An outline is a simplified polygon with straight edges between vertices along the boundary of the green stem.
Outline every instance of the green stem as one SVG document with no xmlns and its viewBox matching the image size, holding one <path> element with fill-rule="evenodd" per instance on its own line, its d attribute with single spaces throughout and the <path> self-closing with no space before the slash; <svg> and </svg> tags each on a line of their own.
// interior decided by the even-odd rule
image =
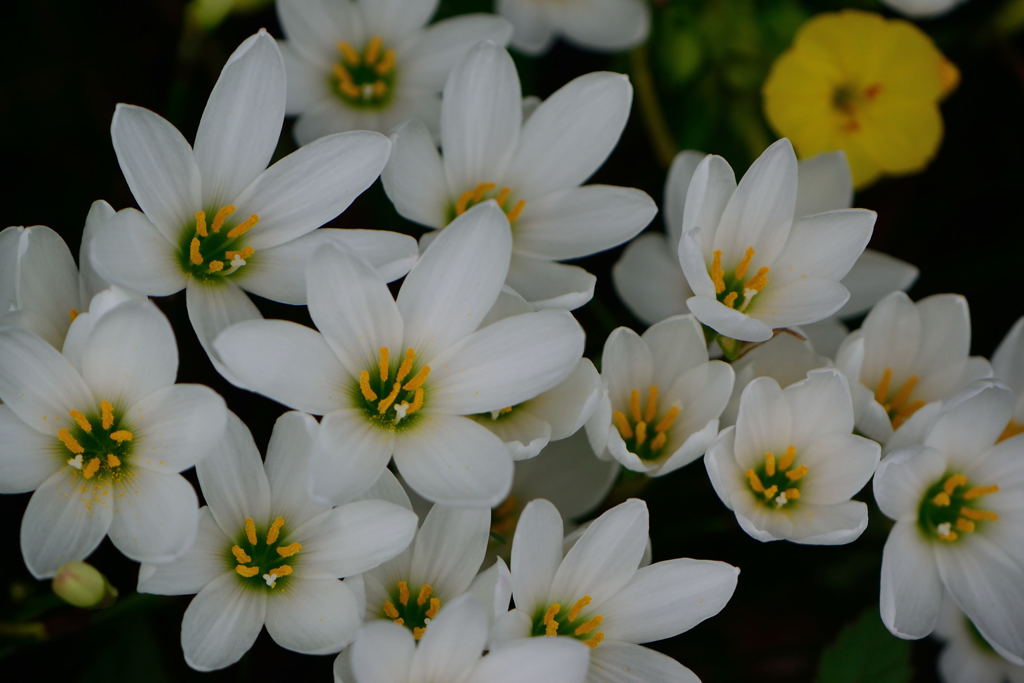
<svg viewBox="0 0 1024 683">
<path fill-rule="evenodd" d="M 672 162 L 678 149 L 665 117 L 659 101 L 653 76 L 650 67 L 648 48 L 646 42 L 630 53 L 630 62 L 632 78 L 640 108 L 650 140 L 659 162 L 667 168 Z"/>
</svg>

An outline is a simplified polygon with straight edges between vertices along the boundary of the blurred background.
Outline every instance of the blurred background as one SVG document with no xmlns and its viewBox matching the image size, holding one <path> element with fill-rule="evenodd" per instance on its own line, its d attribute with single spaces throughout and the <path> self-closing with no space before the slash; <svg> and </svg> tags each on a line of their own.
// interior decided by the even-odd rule
<svg viewBox="0 0 1024 683">
<path fill-rule="evenodd" d="M 260 27 L 282 36 L 272 4 L 250 0 L 195 7 L 176 0 L 35 0 L 6 3 L 2 11 L 0 118 L 3 225 L 47 225 L 61 234 L 76 254 L 87 209 L 99 197 L 119 209 L 134 203 L 113 155 L 108 128 L 116 102 L 148 106 L 166 117 L 191 141 L 213 83 L 231 50 Z M 974 327 L 973 353 L 987 356 L 1024 309 L 1024 219 L 1024 34 L 1024 8 L 1018 0 L 970 0 L 942 18 L 917 23 L 961 71 L 961 85 L 941 104 L 946 133 L 937 155 L 923 172 L 902 178 L 886 178 L 857 194 L 854 205 L 879 212 L 871 246 L 913 263 L 922 270 L 911 297 L 958 291 L 969 300 Z M 934 681 L 936 642 L 905 643 L 887 635 L 877 616 L 879 566 L 889 522 L 874 508 L 869 529 L 856 543 L 836 548 L 757 543 L 742 532 L 712 490 L 699 462 L 652 483 L 642 492 L 651 508 L 654 560 L 680 556 L 724 560 L 742 568 L 737 593 L 721 614 L 676 638 L 653 645 L 691 667 L 704 681 Z M 525 94 L 545 97 L 576 75 L 604 69 L 629 73 L 638 90 L 630 123 L 614 153 L 593 180 L 640 188 L 661 203 L 668 147 L 723 154 L 739 174 L 776 136 L 764 119 L 761 89 L 770 67 L 806 19 L 820 12 L 853 7 L 894 15 L 874 0 L 654 0 L 652 34 L 645 48 L 619 55 L 590 54 L 560 42 L 541 59 L 516 55 Z M 117 605 L 90 613 L 64 605 L 23 568 L 17 532 L 27 495 L 0 497 L 6 560 L 0 563 L 0 679 L 7 681 L 224 681 L 331 680 L 332 657 L 303 656 L 281 649 L 264 634 L 239 664 L 212 674 L 194 673 L 183 662 L 178 637 L 182 613 L 192 596 L 169 598 L 133 594 L 138 569 L 105 542 L 90 559 L 122 592 Z M 282 406 L 234 388 L 215 373 L 190 331 L 183 293 L 157 301 L 176 329 L 182 362 L 178 381 L 208 383 L 249 425 L 262 449 Z M 622 250 L 616 249 L 580 262 L 599 277 L 596 299 L 575 313 L 588 331 L 588 357 L 598 357 L 608 332 L 618 324 L 641 328 L 614 293 L 608 271 Z M 331 226 L 387 228 L 418 235 L 422 230 L 398 217 L 377 183 Z M 442 0 L 438 17 L 493 9 L 489 0 Z M 265 316 L 309 322 L 300 309 L 258 300 Z M 23 633 L 20 624 L 43 622 L 45 639 Z M 295 149 L 287 121 L 277 157 Z M 659 216 L 649 229 L 663 230 Z"/>
</svg>

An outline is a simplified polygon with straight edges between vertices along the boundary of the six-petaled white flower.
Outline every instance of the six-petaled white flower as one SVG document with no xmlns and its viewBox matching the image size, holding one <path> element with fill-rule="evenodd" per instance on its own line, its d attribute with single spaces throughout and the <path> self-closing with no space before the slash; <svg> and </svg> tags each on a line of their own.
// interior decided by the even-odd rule
<svg viewBox="0 0 1024 683">
<path fill-rule="evenodd" d="M 538 55 L 548 50 L 556 37 L 563 36 L 569 41 L 587 49 L 612 52 L 625 50 L 644 42 L 650 30 L 650 9 L 644 0 L 570 0 L 558 2 L 543 0 L 497 0 L 496 10 L 513 24 L 515 31 L 512 37 L 512 46 L 530 55 Z"/>
</svg>

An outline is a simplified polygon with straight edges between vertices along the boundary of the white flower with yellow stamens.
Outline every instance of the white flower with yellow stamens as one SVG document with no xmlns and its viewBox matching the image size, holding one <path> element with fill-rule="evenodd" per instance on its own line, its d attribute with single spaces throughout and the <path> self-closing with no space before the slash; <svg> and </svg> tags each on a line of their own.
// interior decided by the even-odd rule
<svg viewBox="0 0 1024 683">
<path fill-rule="evenodd" d="M 729 399 L 734 379 L 732 367 L 720 361 L 709 361 L 703 333 L 695 318 L 687 315 L 671 317 L 651 327 L 641 336 L 623 326 L 613 331 L 606 342 L 602 359 L 603 397 L 587 424 L 587 433 L 595 453 L 604 458 L 613 458 L 629 469 L 652 476 L 664 475 L 700 458 L 718 434 L 719 418 Z"/>
<path fill-rule="evenodd" d="M 892 452 L 882 462 L 874 478 L 874 495 L 881 511 L 896 522 L 885 545 L 882 558 L 880 606 L 882 620 L 892 633 L 903 638 L 920 639 L 934 630 L 945 595 L 951 598 L 998 653 L 1016 664 L 1024 664 L 1024 546 L 1024 512 L 1020 502 L 1024 497 L 1024 435 L 999 440 L 1013 410 L 1013 394 L 1000 384 L 981 381 L 964 394 L 948 401 L 927 431 L 922 444 Z"/>
<path fill-rule="evenodd" d="M 979 632 L 972 622 L 958 609 L 953 601 L 947 597 L 943 602 L 942 611 L 933 633 L 946 642 L 938 659 L 938 669 L 942 683 L 1024 683 L 1024 666 L 1011 663 L 997 653 Z"/>
<path fill-rule="evenodd" d="M 841 372 L 829 369 L 812 370 L 805 379 L 782 390 L 774 379 L 762 376 L 749 384 L 742 394 L 736 426 L 725 429 L 704 458 L 714 488 L 725 505 L 734 511 L 742 529 L 759 541 L 787 540 L 808 544 L 845 544 L 859 537 L 867 525 L 868 513 L 865 503 L 849 500 L 869 481 L 880 458 L 880 446 L 873 441 L 853 434 L 853 411 L 848 384 Z"/>
<path fill-rule="evenodd" d="M 873 230 L 875 212 L 858 209 L 833 210 L 806 216 L 797 215 L 798 164 L 790 142 L 784 138 L 773 144 L 753 163 L 737 186 L 731 167 L 719 156 L 708 156 L 696 166 L 687 192 L 678 251 L 679 260 L 693 295 L 685 302 L 693 315 L 724 337 L 744 341 L 766 341 L 775 329 L 818 322 L 836 312 L 849 300 L 849 291 L 840 282 L 863 252 Z"/>
<path fill-rule="evenodd" d="M 562 382 L 582 356 L 584 333 L 570 313 L 563 311 L 542 311 L 513 316 L 477 329 L 499 295 L 512 251 L 508 224 L 502 212 L 491 202 L 466 213 L 432 243 L 404 281 L 396 302 L 383 279 L 355 253 L 337 248 L 315 254 L 308 272 L 310 313 L 320 332 L 286 321 L 248 321 L 229 328 L 214 343 L 231 372 L 245 385 L 286 405 L 323 415 L 322 443 L 314 470 L 314 493 L 330 500 L 343 499 L 350 488 L 377 480 L 393 453 L 399 471 L 411 487 L 434 503 L 489 507 L 507 496 L 512 474 L 512 456 L 499 438 L 469 417 L 526 401 Z"/>
<path fill-rule="evenodd" d="M 174 335 L 165 317 L 149 301 L 131 300 L 101 313 L 80 316 L 70 328 L 64 356 L 38 336 L 12 326 L 0 329 L 0 451 L 0 493 L 33 491 L 21 527 L 21 548 L 27 567 L 38 578 L 50 576 L 65 562 L 85 559 L 108 533 L 115 546 L 131 560 L 165 562 L 185 552 L 195 537 L 198 505 L 192 486 L 177 473 L 193 465 L 213 449 L 223 432 L 226 412 L 222 399 L 205 386 L 174 383 L 179 363 Z M 88 325 L 87 334 L 77 335 L 76 326 Z"/>
<path fill-rule="evenodd" d="M 230 414 L 226 436 L 217 451 L 196 468 L 207 506 L 200 511 L 199 531 L 195 544 L 185 556 L 169 564 L 144 564 L 139 573 L 138 591 L 168 595 L 197 593 L 185 613 L 180 634 L 186 662 L 197 670 L 216 670 L 236 662 L 251 646 L 264 626 L 280 646 L 307 654 L 336 653 L 353 639 L 361 621 L 358 597 L 342 579 L 372 569 L 403 551 L 415 534 L 415 514 L 384 500 L 359 500 L 335 508 L 312 501 L 308 492 L 311 458 L 318 425 L 313 417 L 290 411 L 276 420 L 264 465 L 249 431 L 238 418 Z"/>
<path fill-rule="evenodd" d="M 287 114 L 299 116 L 293 132 L 301 145 L 328 134 L 358 129 L 388 132 L 400 124 L 416 118 L 436 131 L 440 109 L 440 94 L 450 69 L 473 44 L 487 39 L 504 46 L 513 30 L 506 20 L 490 14 L 472 14 L 449 18 L 427 26 L 439 3 L 435 0 L 277 0 L 277 11 L 287 40 L 279 42 L 287 73 L 288 95 Z"/>
<path fill-rule="evenodd" d="M 733 595 L 739 570 L 723 562 L 675 559 L 640 567 L 648 539 L 648 516 L 646 504 L 636 498 L 610 509 L 591 523 L 568 551 L 564 553 L 562 518 L 551 503 L 541 498 L 530 503 L 522 514 L 513 542 L 511 568 L 515 609 L 498 620 L 492 642 L 493 651 L 499 652 L 516 638 L 561 636 L 581 641 L 590 648 L 589 683 L 609 681 L 664 683 L 699 680 L 688 669 L 669 657 L 639 645 L 677 635 L 719 612 Z"/>
<path fill-rule="evenodd" d="M 571 0 L 560 2 L 551 2 L 544 0 L 497 0 L 496 11 L 510 21 L 516 29 L 512 37 L 512 46 L 526 54 L 538 55 L 548 50 L 556 37 L 562 36 L 570 42 L 586 49 L 607 52 L 618 52 L 634 47 L 646 40 L 650 27 L 650 7 L 642 0 Z"/>
<path fill-rule="evenodd" d="M 288 304 L 306 304 L 305 268 L 311 253 L 335 243 L 356 249 L 389 280 L 402 276 L 416 259 L 417 247 L 411 238 L 382 230 L 314 230 L 340 213 L 377 178 L 389 155 L 390 142 L 380 134 L 366 131 L 332 135 L 300 149 L 266 168 L 278 143 L 285 105 L 285 72 L 276 42 L 263 30 L 242 43 L 227 62 L 207 102 L 193 148 L 169 122 L 147 109 L 123 104 L 117 107 L 111 129 L 114 148 L 127 183 L 142 210 L 124 209 L 99 229 L 91 251 L 97 270 L 110 281 L 152 296 L 166 296 L 185 289 L 189 317 L 199 339 L 218 369 L 224 368 L 212 350 L 213 337 L 233 322 L 261 317 L 246 292 Z"/>
<path fill-rule="evenodd" d="M 1010 421 L 1000 438 L 1009 438 L 1018 434 L 1024 433 L 1024 316 L 1015 323 L 997 348 L 992 358 L 992 365 L 995 377 L 1013 390 L 1016 396 L 1016 402 Z"/>
<path fill-rule="evenodd" d="M 836 357 L 836 365 L 850 380 L 858 431 L 885 445 L 909 418 L 926 405 L 947 399 L 976 380 L 993 376 L 990 364 L 981 357 L 968 357 L 971 331 L 967 302 L 962 296 L 946 294 L 926 297 L 915 304 L 903 292 L 894 292 L 877 304 L 868 315 L 861 328 L 848 336 L 842 344 Z"/>
<path fill-rule="evenodd" d="M 656 207 L 648 195 L 633 188 L 581 184 L 599 168 L 616 144 L 628 118 L 633 89 L 625 76 L 606 72 L 590 73 L 575 79 L 540 103 L 524 123 L 520 83 L 513 60 L 504 49 L 490 42 L 474 46 L 451 72 L 445 85 L 441 119 L 442 158 L 425 125 L 410 123 L 396 131 L 392 156 L 382 176 L 385 189 L 400 214 L 427 227 L 440 229 L 473 206 L 489 199 L 499 203 L 513 227 L 513 257 L 507 283 L 527 300 L 544 307 L 577 308 L 593 296 L 594 276 L 579 267 L 557 263 L 614 247 L 636 235 L 655 215 Z"/>
</svg>

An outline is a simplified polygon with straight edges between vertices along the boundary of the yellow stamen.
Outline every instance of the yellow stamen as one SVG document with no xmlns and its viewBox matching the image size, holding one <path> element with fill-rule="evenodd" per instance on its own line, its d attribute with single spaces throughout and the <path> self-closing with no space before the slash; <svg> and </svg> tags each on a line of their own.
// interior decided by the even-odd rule
<svg viewBox="0 0 1024 683">
<path fill-rule="evenodd" d="M 909 398 L 919 379 L 917 375 L 911 375 L 902 385 L 893 398 L 891 403 L 893 408 L 899 409 Z"/>
<path fill-rule="evenodd" d="M 430 372 L 430 366 L 423 366 L 414 377 L 405 384 L 403 388 L 407 391 L 413 391 L 420 388 L 426 380 Z"/>
<path fill-rule="evenodd" d="M 951 542 L 957 540 L 959 536 L 955 531 L 951 531 L 946 534 L 938 534 L 938 537 L 942 540 L 949 541 Z"/>
<path fill-rule="evenodd" d="M 630 398 L 630 413 L 634 421 L 638 422 L 642 420 L 642 416 L 640 408 L 640 397 L 639 390 L 635 389 L 631 391 Z"/>
<path fill-rule="evenodd" d="M 650 447 L 651 451 L 656 451 L 660 450 L 664 446 L 667 441 L 667 435 L 664 431 L 659 433 L 658 432 L 652 441 L 651 440 Z"/>
<path fill-rule="evenodd" d="M 738 279 L 742 279 L 745 275 L 750 265 L 755 254 L 755 250 L 751 247 L 748 246 L 742 260 L 737 266 L 735 272 L 735 277 Z"/>
<path fill-rule="evenodd" d="M 475 204 L 481 201 L 487 192 L 493 191 L 496 187 L 496 183 L 480 183 L 475 189 L 472 200 Z"/>
<path fill-rule="evenodd" d="M 945 491 L 941 491 L 933 497 L 931 502 L 935 505 L 941 507 L 945 507 L 951 505 L 951 499 L 949 495 Z"/>
<path fill-rule="evenodd" d="M 70 433 L 68 429 L 60 429 L 58 432 L 58 438 L 65 446 L 68 450 L 75 454 L 79 454 L 84 453 L 84 449 L 74 437 Z"/>
<path fill-rule="evenodd" d="M 244 566 L 240 564 L 235 567 L 235 571 L 240 575 L 246 578 L 251 578 L 259 573 L 259 568 L 257 567 Z"/>
<path fill-rule="evenodd" d="M 100 467 L 101 463 L 99 458 L 95 457 L 88 461 L 82 471 L 84 478 L 91 479 L 96 474 Z"/>
<path fill-rule="evenodd" d="M 778 491 L 778 486 L 773 484 L 773 485 L 767 488 L 763 493 L 766 500 L 770 500 L 775 497 Z"/>
<path fill-rule="evenodd" d="M 963 500 L 972 500 L 988 494 L 997 492 L 1000 490 L 998 485 L 992 484 L 994 485 L 980 486 L 975 486 L 967 490 L 963 495 Z"/>
<path fill-rule="evenodd" d="M 967 478 L 961 474 L 956 474 L 949 477 L 943 485 L 943 489 L 947 494 L 952 495 L 957 487 L 967 484 Z"/>
<path fill-rule="evenodd" d="M 597 648 L 604 639 L 604 632 L 598 632 L 587 641 L 583 641 L 585 645 L 593 649 Z"/>
<path fill-rule="evenodd" d="M 381 80 L 378 80 L 373 83 L 372 90 L 374 97 L 378 98 L 382 98 L 386 94 L 387 90 L 387 86 L 385 82 Z"/>
<path fill-rule="evenodd" d="M 75 308 L 71 308 L 69 311 L 69 322 L 73 322 L 78 316 L 79 315 L 79 311 Z"/>
<path fill-rule="evenodd" d="M 585 595 L 573 605 L 566 619 L 571 622 L 576 620 L 583 608 L 591 602 L 592 600 L 591 596 Z"/>
<path fill-rule="evenodd" d="M 399 601 L 403 606 L 407 606 L 410 596 L 409 591 L 409 587 L 407 582 L 403 580 L 398 582 L 399 594 Z"/>
<path fill-rule="evenodd" d="M 406 412 L 407 415 L 414 413 L 421 409 L 424 403 L 424 397 L 425 393 L 423 389 L 420 388 L 415 391 L 413 403 L 411 404 Z"/>
<path fill-rule="evenodd" d="M 521 199 L 514 205 L 513 209 L 506 214 L 508 219 L 510 223 L 515 222 L 524 210 L 526 205 L 526 200 Z"/>
<path fill-rule="evenodd" d="M 892 369 L 887 367 L 884 371 L 881 379 L 875 390 L 874 397 L 877 402 L 881 404 L 885 404 L 888 397 L 889 387 L 893 374 Z"/>
<path fill-rule="evenodd" d="M 389 347 L 380 347 L 379 352 L 378 368 L 380 380 L 383 382 L 387 380 L 389 372 L 389 364 L 390 360 L 389 355 Z"/>
<path fill-rule="evenodd" d="M 613 423 L 619 431 L 620 435 L 623 439 L 629 439 L 633 437 L 633 431 L 626 416 L 623 412 L 615 410 L 617 411 L 613 411 L 612 418 Z"/>
<path fill-rule="evenodd" d="M 961 517 L 956 520 L 955 524 L 955 528 L 960 531 L 967 532 L 974 532 L 976 527 L 975 523 L 967 519 Z"/>
<path fill-rule="evenodd" d="M 378 58 L 379 58 L 383 42 L 381 36 L 373 36 L 366 47 L 363 60 L 366 65 L 370 66 L 377 62 Z"/>
<path fill-rule="evenodd" d="M 359 376 L 359 385 L 360 391 L 365 400 L 370 401 L 376 400 L 378 396 L 369 385 L 369 371 L 362 371 Z"/>
<path fill-rule="evenodd" d="M 426 631 L 426 627 L 414 627 L 412 631 L 414 638 L 414 640 L 418 641 L 422 638 Z"/>
<path fill-rule="evenodd" d="M 754 277 L 744 285 L 744 291 L 752 290 L 758 292 L 764 288 L 768 283 L 768 275 L 770 272 L 770 268 L 762 265 L 758 270 Z"/>
<path fill-rule="evenodd" d="M 268 573 L 273 576 L 280 577 L 291 575 L 293 572 L 293 568 L 289 565 L 285 564 L 270 570 Z"/>
<path fill-rule="evenodd" d="M 230 260 L 233 260 L 237 257 L 243 259 L 247 259 L 253 255 L 256 251 L 250 246 L 246 246 L 240 250 L 230 250 L 225 252 L 225 257 Z"/>
<path fill-rule="evenodd" d="M 497 204 L 503 208 L 505 203 L 510 195 L 511 191 L 511 187 L 505 186 L 499 192 L 495 198 Z"/>
<path fill-rule="evenodd" d="M 234 239 L 242 235 L 243 235 L 259 222 L 259 217 L 255 214 L 251 214 L 246 220 L 232 228 L 227 234 L 228 239 Z"/>
<path fill-rule="evenodd" d="M 764 456 L 765 462 L 765 471 L 768 476 L 774 476 L 776 471 L 776 465 L 774 453 L 770 452 L 765 452 Z"/>
<path fill-rule="evenodd" d="M 411 372 L 415 358 L 415 351 L 412 349 L 407 349 L 405 355 L 396 375 L 395 382 L 399 384 L 403 381 L 406 376 Z"/>
<path fill-rule="evenodd" d="M 256 534 L 254 519 L 246 517 L 244 521 L 244 528 L 247 539 L 251 545 L 256 545 L 258 541 Z"/>
<path fill-rule="evenodd" d="M 113 432 L 109 435 L 111 439 L 118 443 L 120 443 L 133 440 L 133 433 L 127 430 L 122 429 Z"/>
<path fill-rule="evenodd" d="M 396 54 L 394 49 L 389 49 L 384 52 L 383 59 L 376 65 L 375 70 L 378 75 L 385 76 L 393 70 L 396 62 Z"/>
<path fill-rule="evenodd" d="M 557 615 L 561 608 L 560 604 L 556 603 L 552 603 L 548 608 L 544 615 L 542 623 L 545 625 L 545 635 L 551 637 L 557 635 L 558 623 L 554 618 Z"/>
<path fill-rule="evenodd" d="M 656 416 L 657 411 L 659 388 L 657 385 L 652 385 L 649 389 L 644 415 L 644 422 L 652 422 Z"/>
<path fill-rule="evenodd" d="M 460 215 L 466 211 L 468 204 L 472 199 L 474 192 L 473 190 L 467 190 L 460 195 L 455 204 L 455 212 L 457 216 Z"/>
<path fill-rule="evenodd" d="M 251 556 L 246 553 L 241 547 L 237 545 L 232 545 L 231 551 L 236 560 L 240 564 L 244 564 L 248 563 L 252 561 Z"/>
<path fill-rule="evenodd" d="M 429 584 L 424 584 L 421 588 L 418 594 L 416 604 L 420 606 L 424 605 L 431 594 L 433 590 Z"/>
<path fill-rule="evenodd" d="M 796 450 L 795 446 L 789 445 L 777 464 L 779 470 L 783 471 L 788 470 L 795 460 Z"/>
<path fill-rule="evenodd" d="M 359 54 L 347 41 L 339 41 L 337 44 L 337 48 L 349 65 L 354 66 L 358 65 L 361 61 Z"/>
<path fill-rule="evenodd" d="M 200 210 L 195 213 L 196 230 L 196 234 L 201 237 L 207 237 L 208 235 L 205 217 L 206 219 L 205 211 Z"/>
<path fill-rule="evenodd" d="M 203 258 L 200 252 L 200 243 L 198 238 L 193 237 L 190 242 L 189 254 L 190 262 L 194 265 L 201 265 L 203 262 Z"/>
<path fill-rule="evenodd" d="M 746 473 L 750 487 L 756 492 L 760 493 L 765 491 L 765 487 L 756 473 L 753 469 L 748 469 Z"/>
<path fill-rule="evenodd" d="M 577 627 L 574 631 L 574 635 L 584 635 L 594 630 L 599 627 L 603 620 L 603 616 L 598 615 Z"/>
<path fill-rule="evenodd" d="M 398 619 L 400 614 L 392 602 L 389 600 L 384 603 L 383 610 L 386 616 L 392 619 Z"/>
<path fill-rule="evenodd" d="M 346 83 L 353 84 L 353 80 L 350 73 L 348 71 L 341 63 L 336 63 L 332 66 L 332 70 L 339 83 Z"/>
<path fill-rule="evenodd" d="M 737 291 L 732 291 L 724 298 L 722 303 L 729 308 L 734 308 L 736 300 L 739 295 Z"/>
<path fill-rule="evenodd" d="M 785 472 L 786 477 L 791 481 L 797 481 L 801 479 L 806 475 L 808 471 L 808 467 L 806 465 L 802 465 L 795 469 Z"/>
<path fill-rule="evenodd" d="M 391 392 L 378 403 L 378 414 L 382 415 L 389 409 L 396 399 L 401 389 L 401 385 L 397 382 L 393 386 Z"/>
<path fill-rule="evenodd" d="M 106 401 L 100 401 L 101 417 L 101 425 L 104 430 L 108 430 L 113 424 L 114 420 L 112 403 Z"/>
<path fill-rule="evenodd" d="M 674 423 L 682 410 L 674 404 L 654 427 L 656 432 L 661 433 L 666 432 Z"/>
<path fill-rule="evenodd" d="M 927 403 L 921 399 L 913 402 L 906 406 L 900 409 L 896 416 L 892 420 L 893 427 L 898 428 L 915 413 Z"/>
<path fill-rule="evenodd" d="M 722 266 L 722 250 L 714 250 L 712 263 L 710 269 L 710 275 L 714 285 L 716 294 L 720 294 L 725 291 L 724 270 Z"/>
<path fill-rule="evenodd" d="M 284 518 L 279 516 L 275 518 L 268 530 L 266 538 L 267 545 L 272 545 L 277 542 L 281 528 L 282 528 L 285 522 Z"/>
<path fill-rule="evenodd" d="M 404 625 L 404 623 L 405 623 L 403 618 L 398 618 L 394 620 L 394 624 L 395 623 L 399 625 Z"/>
<path fill-rule="evenodd" d="M 106 456 L 107 465 L 111 468 L 119 467 L 122 463 L 120 459 L 115 455 L 109 452 Z"/>
<path fill-rule="evenodd" d="M 302 543 L 294 542 L 286 546 L 277 547 L 276 551 L 280 557 L 286 558 L 293 556 L 302 550 Z"/>
<path fill-rule="evenodd" d="M 214 260 L 210 262 L 208 269 L 210 273 L 215 273 L 223 270 L 224 266 L 224 262 L 220 260 Z"/>
<path fill-rule="evenodd" d="M 91 433 L 92 427 L 88 420 L 86 418 L 84 414 L 76 410 L 70 410 L 69 414 L 81 429 L 87 433 Z"/>
<path fill-rule="evenodd" d="M 339 88 L 343 94 L 350 98 L 359 98 L 361 94 L 360 88 L 350 81 L 339 81 Z"/>
<path fill-rule="evenodd" d="M 1011 419 L 1002 433 L 997 440 L 997 443 L 1018 435 L 1024 433 L 1024 423 L 1018 422 L 1012 419 Z"/>
<path fill-rule="evenodd" d="M 635 445 L 638 447 L 642 445 L 646 441 L 647 435 L 647 423 L 640 420 L 636 425 Z"/>
<path fill-rule="evenodd" d="M 783 491 L 788 500 L 796 500 L 800 498 L 800 493 L 799 489 L 794 488 L 790 488 Z"/>
<path fill-rule="evenodd" d="M 221 229 L 225 221 L 237 208 L 233 205 L 227 205 L 218 210 L 218 211 L 215 215 L 210 230 L 214 233 L 218 233 Z"/>
<path fill-rule="evenodd" d="M 972 508 L 964 506 L 960 510 L 960 514 L 970 520 L 977 521 L 987 520 L 988 521 L 995 521 L 999 518 L 998 514 L 992 511 L 981 509 Z"/>
<path fill-rule="evenodd" d="M 425 617 L 431 619 L 435 617 L 439 611 L 441 606 L 441 599 L 434 597 L 430 599 L 430 605 L 429 609 L 425 613 Z"/>
</svg>

